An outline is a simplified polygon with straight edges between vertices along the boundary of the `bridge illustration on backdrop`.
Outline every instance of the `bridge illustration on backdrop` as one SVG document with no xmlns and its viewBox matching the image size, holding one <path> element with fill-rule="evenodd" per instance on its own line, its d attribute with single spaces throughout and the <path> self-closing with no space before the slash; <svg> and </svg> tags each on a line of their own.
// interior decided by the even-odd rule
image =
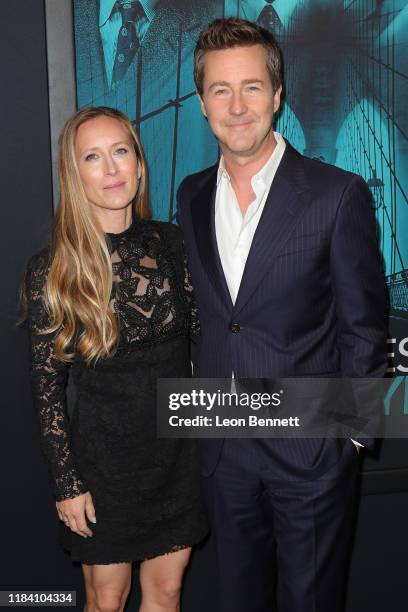
<svg viewBox="0 0 408 612">
<path fill-rule="evenodd" d="M 406 102 L 408 94 L 408 2 L 362 0 L 297 2 L 287 22 L 287 27 L 282 26 L 277 33 L 286 59 L 287 106 L 280 120 L 279 128 L 297 148 L 308 155 L 358 173 L 365 179 L 371 191 L 378 224 L 378 238 L 383 256 L 390 298 L 391 316 L 408 318 L 408 154 L 407 131 L 408 106 Z"/>
<path fill-rule="evenodd" d="M 194 3 L 197 34 L 211 17 L 239 15 L 259 22 L 273 30 L 282 48 L 285 62 L 285 101 L 276 127 L 301 153 L 361 174 L 371 189 L 378 226 L 378 238 L 384 262 L 390 297 L 391 316 L 408 319 L 408 149 L 407 136 L 408 114 L 408 2 L 404 0 L 269 0 L 262 2 L 249 0 L 201 1 Z M 172 71 L 164 65 L 159 67 L 160 72 L 170 72 L 165 84 L 164 103 L 153 97 L 141 86 L 144 69 L 142 47 L 134 73 L 133 99 L 129 99 L 129 86 L 122 101 L 119 89 L 114 104 L 129 114 L 140 134 L 151 166 L 153 213 L 158 218 L 175 219 L 175 190 L 184 176 L 216 161 L 218 152 L 204 121 L 200 116 L 192 76 L 192 26 L 185 32 L 185 20 L 179 19 L 176 38 L 170 42 L 174 47 Z M 89 78 L 83 66 L 92 59 L 79 54 L 77 58 L 78 106 L 108 102 L 89 93 Z M 80 24 L 76 23 L 76 44 L 81 34 Z M 185 1 L 165 3 L 180 8 Z M 78 6 L 90 0 L 75 0 L 74 5 Z M 165 172 L 170 164 L 169 177 Z"/>
</svg>

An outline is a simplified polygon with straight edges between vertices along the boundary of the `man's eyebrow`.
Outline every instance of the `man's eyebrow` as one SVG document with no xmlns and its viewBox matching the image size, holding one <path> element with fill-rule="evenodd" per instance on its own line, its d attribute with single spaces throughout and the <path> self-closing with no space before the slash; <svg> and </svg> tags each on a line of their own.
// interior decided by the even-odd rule
<svg viewBox="0 0 408 612">
<path fill-rule="evenodd" d="M 216 87 L 221 86 L 230 86 L 230 83 L 226 81 L 215 81 L 210 85 L 209 90 L 210 90 Z"/>
<path fill-rule="evenodd" d="M 263 84 L 265 82 L 261 79 L 257 78 L 254 78 L 250 79 L 246 79 L 242 81 L 242 84 L 246 84 L 257 83 Z"/>
<path fill-rule="evenodd" d="M 244 85 L 255 83 L 263 84 L 265 82 L 261 79 L 257 78 L 248 78 L 250 79 L 245 79 L 240 83 Z M 209 90 L 211 90 L 216 87 L 223 86 L 231 86 L 231 83 L 230 83 L 226 81 L 216 81 L 210 85 Z"/>
</svg>

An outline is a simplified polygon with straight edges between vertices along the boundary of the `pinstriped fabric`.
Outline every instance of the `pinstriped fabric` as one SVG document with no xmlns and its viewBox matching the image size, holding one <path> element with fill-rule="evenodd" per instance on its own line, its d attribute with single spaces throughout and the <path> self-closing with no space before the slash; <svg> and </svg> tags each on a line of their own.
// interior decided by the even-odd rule
<svg viewBox="0 0 408 612">
<path fill-rule="evenodd" d="M 237 377 L 348 376 L 383 376 L 386 366 L 386 291 L 376 239 L 375 225 L 368 188 L 360 177 L 300 155 L 288 144 L 270 191 L 266 204 L 252 243 L 235 305 L 228 298 L 214 238 L 214 194 L 217 166 L 186 178 L 179 187 L 178 200 L 179 222 L 182 228 L 199 311 L 202 333 L 194 355 L 196 375 L 203 377 L 229 377 L 234 370 Z M 229 331 L 232 323 L 239 323 L 240 331 L 236 333 Z"/>
</svg>

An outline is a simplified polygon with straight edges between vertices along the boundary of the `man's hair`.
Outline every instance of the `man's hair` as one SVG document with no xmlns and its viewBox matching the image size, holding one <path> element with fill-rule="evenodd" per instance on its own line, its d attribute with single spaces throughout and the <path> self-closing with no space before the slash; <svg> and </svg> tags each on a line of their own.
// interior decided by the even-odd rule
<svg viewBox="0 0 408 612">
<path fill-rule="evenodd" d="M 229 49 L 235 47 L 253 46 L 259 44 L 265 49 L 267 67 L 271 80 L 274 93 L 282 83 L 282 64 L 281 51 L 272 33 L 252 22 L 234 17 L 223 19 L 215 19 L 202 31 L 197 42 L 194 54 L 194 78 L 197 90 L 201 97 L 203 93 L 204 69 L 204 58 L 208 51 Z"/>
</svg>

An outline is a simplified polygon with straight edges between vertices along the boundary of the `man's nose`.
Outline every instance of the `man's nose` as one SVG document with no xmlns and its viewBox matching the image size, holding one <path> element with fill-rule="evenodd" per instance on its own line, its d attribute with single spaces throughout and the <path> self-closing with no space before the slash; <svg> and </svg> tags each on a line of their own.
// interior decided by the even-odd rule
<svg viewBox="0 0 408 612">
<path fill-rule="evenodd" d="M 230 113 L 235 115 L 239 115 L 244 114 L 247 110 L 247 106 L 245 102 L 244 97 L 241 92 L 233 92 L 231 99 L 230 108 Z"/>
</svg>

